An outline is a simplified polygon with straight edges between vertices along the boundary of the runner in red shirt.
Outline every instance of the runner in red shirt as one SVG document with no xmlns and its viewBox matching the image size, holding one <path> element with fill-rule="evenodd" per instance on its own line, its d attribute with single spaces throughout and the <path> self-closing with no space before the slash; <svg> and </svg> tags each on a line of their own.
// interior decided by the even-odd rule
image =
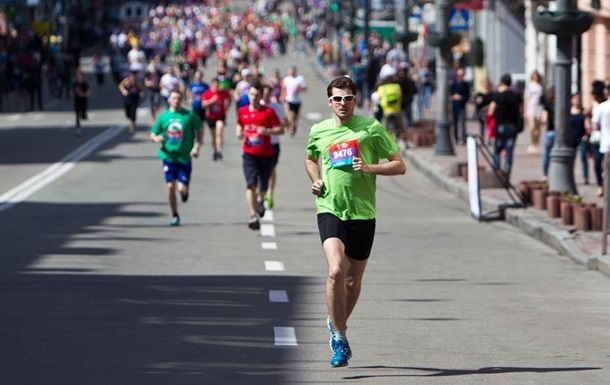
<svg viewBox="0 0 610 385">
<path fill-rule="evenodd" d="M 226 120 L 226 112 L 231 104 L 232 100 L 231 94 L 226 90 L 220 87 L 220 83 L 218 78 L 213 78 L 210 83 L 210 88 L 203 93 L 202 100 L 202 106 L 206 111 L 206 122 L 211 131 L 212 140 L 211 141 L 214 153 L 213 158 L 214 161 L 222 159 L 223 139 L 223 133 Z"/>
<path fill-rule="evenodd" d="M 260 83 L 256 82 L 251 85 L 248 94 L 250 105 L 242 107 L 238 110 L 236 133 L 238 139 L 243 139 L 242 167 L 246 181 L 246 201 L 250 215 L 248 227 L 255 230 L 260 228 L 259 218 L 265 214 L 264 198 L 268 187 L 268 181 L 274 166 L 274 153 L 269 135 L 278 135 L 283 134 L 284 129 L 272 108 L 260 104 L 263 92 L 263 87 Z M 257 196 L 257 186 L 259 187 Z"/>
</svg>

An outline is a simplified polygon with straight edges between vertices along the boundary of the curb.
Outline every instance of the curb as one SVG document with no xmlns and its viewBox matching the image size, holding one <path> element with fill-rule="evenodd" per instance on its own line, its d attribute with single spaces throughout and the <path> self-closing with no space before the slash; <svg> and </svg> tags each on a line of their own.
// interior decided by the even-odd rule
<svg viewBox="0 0 610 385">
<path fill-rule="evenodd" d="M 531 237 L 551 247 L 581 265 L 585 265 L 588 269 L 598 271 L 610 277 L 610 256 L 591 255 L 584 249 L 570 232 L 556 227 L 539 216 L 526 209 L 508 208 L 505 213 L 505 221 Z M 469 195 L 467 183 L 447 175 L 436 165 L 426 162 L 410 149 L 403 155 L 415 168 L 430 178 L 433 182 L 461 199 L 468 201 Z M 497 210 L 500 205 L 505 202 L 481 194 L 481 208 L 487 211 Z"/>
</svg>

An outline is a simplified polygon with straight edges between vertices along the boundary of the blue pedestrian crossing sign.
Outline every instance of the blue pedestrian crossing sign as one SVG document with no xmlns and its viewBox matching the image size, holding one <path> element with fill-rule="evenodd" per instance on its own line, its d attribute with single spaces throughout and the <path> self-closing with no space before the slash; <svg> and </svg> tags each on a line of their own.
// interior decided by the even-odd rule
<svg viewBox="0 0 610 385">
<path fill-rule="evenodd" d="M 450 10 L 449 19 L 449 30 L 453 32 L 458 31 L 469 31 L 469 11 L 465 9 L 457 9 L 455 10 Z"/>
</svg>

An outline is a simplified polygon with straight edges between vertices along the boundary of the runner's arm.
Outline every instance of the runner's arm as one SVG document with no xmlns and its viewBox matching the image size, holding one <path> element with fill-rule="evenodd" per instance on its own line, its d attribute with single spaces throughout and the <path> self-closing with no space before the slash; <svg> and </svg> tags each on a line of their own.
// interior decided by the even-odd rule
<svg viewBox="0 0 610 385">
<path fill-rule="evenodd" d="M 307 173 L 309 177 L 312 182 L 311 188 L 311 192 L 315 195 L 319 195 L 322 190 L 323 186 L 323 182 L 320 178 L 320 170 L 318 160 L 314 158 L 309 155 L 306 155 L 305 162 L 305 168 Z"/>
<path fill-rule="evenodd" d="M 378 175 L 384 175 L 388 176 L 397 175 L 402 175 L 406 173 L 406 166 L 399 152 L 396 152 L 387 158 L 389 162 L 385 162 L 380 164 L 365 164 L 362 160 L 362 158 L 356 157 L 353 158 L 353 166 L 354 170 L 363 172 L 364 173 L 370 173 Z"/>
</svg>

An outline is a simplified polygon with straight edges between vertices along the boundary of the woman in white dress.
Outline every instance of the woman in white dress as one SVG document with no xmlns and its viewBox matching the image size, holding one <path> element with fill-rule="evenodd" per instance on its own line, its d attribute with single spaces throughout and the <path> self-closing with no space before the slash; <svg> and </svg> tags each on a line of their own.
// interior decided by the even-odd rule
<svg viewBox="0 0 610 385">
<path fill-rule="evenodd" d="M 527 121 L 530 134 L 530 144 L 527 150 L 528 153 L 537 153 L 540 151 L 539 147 L 541 132 L 541 120 L 543 109 L 542 99 L 544 92 L 542 77 L 538 71 L 534 71 L 531 76 L 524 93 L 525 115 Z"/>
</svg>

